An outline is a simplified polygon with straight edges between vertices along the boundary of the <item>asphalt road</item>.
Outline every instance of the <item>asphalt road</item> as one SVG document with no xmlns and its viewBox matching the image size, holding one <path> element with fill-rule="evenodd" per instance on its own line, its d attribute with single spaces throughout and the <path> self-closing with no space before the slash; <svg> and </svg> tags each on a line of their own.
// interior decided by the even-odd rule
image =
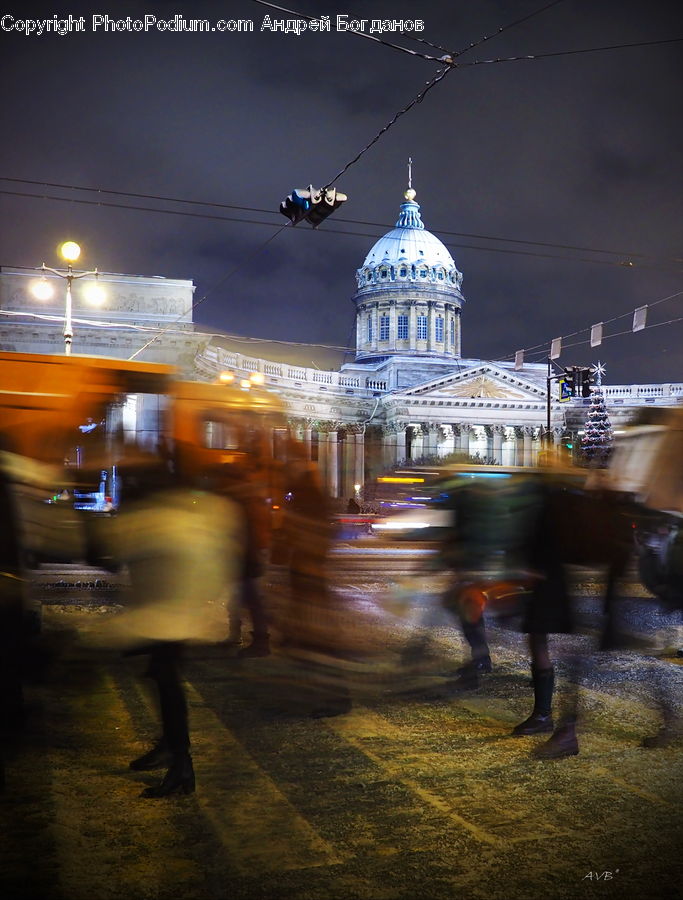
<svg viewBox="0 0 683 900">
<path fill-rule="evenodd" d="M 577 570 L 575 589 L 581 632 L 555 644 L 558 673 L 557 709 L 580 684 L 580 755 L 542 763 L 530 755 L 540 738 L 511 738 L 511 727 L 531 711 L 529 668 L 523 634 L 489 624 L 495 667 L 476 690 L 456 691 L 452 675 L 465 653 L 460 633 L 440 607 L 441 576 L 428 568 L 428 557 L 398 547 L 383 555 L 352 544 L 340 548 L 330 573 L 339 608 L 335 623 L 354 659 L 302 658 L 283 649 L 266 658 L 237 661 L 232 648 L 194 648 L 185 664 L 198 792 L 151 802 L 138 796 L 156 775 L 130 772 L 126 763 L 144 750 L 156 735 L 156 714 L 138 660 L 92 654 L 68 636 L 115 612 L 114 579 L 95 587 L 99 572 L 75 569 L 41 570 L 45 639 L 61 649 L 42 682 L 28 686 L 29 716 L 24 734 L 5 746 L 7 784 L 1 800 L 0 895 L 6 898 L 215 900 L 403 900 L 617 898 L 681 897 L 681 745 L 645 750 L 641 739 L 658 728 L 660 691 L 668 687 L 679 704 L 683 670 L 675 655 L 661 651 L 673 640 L 675 621 L 660 615 L 644 590 L 631 579 L 623 585 L 625 620 L 635 627 L 647 650 L 597 653 L 594 648 L 600 617 L 598 577 Z M 343 687 L 354 699 L 350 713 L 324 718 L 310 716 Z M 273 569 L 266 589 L 274 616 L 282 609 L 283 573 Z M 423 651 L 408 664 L 402 652 L 411 642 Z M 571 660 L 583 660 L 578 675 Z"/>
</svg>

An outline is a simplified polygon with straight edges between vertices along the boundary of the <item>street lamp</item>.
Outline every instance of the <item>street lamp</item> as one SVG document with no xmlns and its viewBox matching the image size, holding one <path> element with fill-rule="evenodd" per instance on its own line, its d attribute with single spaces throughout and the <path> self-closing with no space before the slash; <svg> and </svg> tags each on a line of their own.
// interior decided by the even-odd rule
<svg viewBox="0 0 683 900">
<path fill-rule="evenodd" d="M 32 293 L 38 299 L 44 301 L 50 299 L 54 293 L 53 286 L 48 282 L 45 272 L 66 280 L 66 300 L 63 332 L 65 344 L 65 354 L 70 356 L 73 337 L 72 314 L 72 282 L 83 277 L 94 275 L 96 280 L 87 293 L 88 301 L 94 305 L 100 305 L 104 300 L 104 293 L 97 281 L 99 273 L 97 269 L 83 272 L 77 274 L 73 272 L 72 263 L 79 259 L 81 248 L 75 241 L 66 241 L 59 248 L 60 254 L 67 264 L 67 269 L 65 273 L 47 266 L 43 263 L 41 269 L 43 277 L 32 285 Z"/>
</svg>

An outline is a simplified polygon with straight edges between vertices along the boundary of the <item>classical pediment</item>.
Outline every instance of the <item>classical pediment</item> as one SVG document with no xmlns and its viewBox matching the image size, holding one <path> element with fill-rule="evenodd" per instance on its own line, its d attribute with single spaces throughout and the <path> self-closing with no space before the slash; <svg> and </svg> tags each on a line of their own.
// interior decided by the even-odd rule
<svg viewBox="0 0 683 900">
<path fill-rule="evenodd" d="M 516 373 L 491 364 L 484 364 L 412 387 L 403 393 L 408 396 L 427 396 L 431 399 L 473 400 L 488 399 L 515 401 L 539 401 L 545 397 L 545 386 L 522 378 Z"/>
<path fill-rule="evenodd" d="M 471 398 L 525 399 L 528 395 L 517 389 L 508 385 L 502 384 L 488 375 L 480 375 L 450 386 L 439 392 L 440 396 L 464 399 Z"/>
</svg>

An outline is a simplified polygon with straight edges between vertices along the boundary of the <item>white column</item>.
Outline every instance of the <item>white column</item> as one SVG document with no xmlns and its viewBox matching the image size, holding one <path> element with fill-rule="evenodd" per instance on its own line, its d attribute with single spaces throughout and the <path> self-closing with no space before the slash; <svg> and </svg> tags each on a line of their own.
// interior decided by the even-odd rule
<svg viewBox="0 0 683 900">
<path fill-rule="evenodd" d="M 338 452 L 338 434 L 337 430 L 332 430 L 327 433 L 327 478 L 328 492 L 330 496 L 335 498 L 339 496 L 339 475 Z"/>
<path fill-rule="evenodd" d="M 354 465 L 353 469 L 354 475 L 354 484 L 359 484 L 363 488 L 365 479 L 364 458 L 364 432 L 360 430 L 351 436 L 354 438 Z"/>
<path fill-rule="evenodd" d="M 532 447 L 532 441 L 534 433 L 534 428 L 526 426 L 522 429 L 523 437 L 523 460 L 522 464 L 525 466 L 531 466 L 534 464 Z"/>
<path fill-rule="evenodd" d="M 502 443 L 505 430 L 504 426 L 500 425 L 494 425 L 492 428 L 492 454 L 493 458 L 497 463 L 502 465 Z"/>
<path fill-rule="evenodd" d="M 317 465 L 321 484 L 326 488 L 327 484 L 327 433 L 317 428 L 318 444 L 318 456 Z"/>
<path fill-rule="evenodd" d="M 468 424 L 461 424 L 459 427 L 459 449 L 464 455 L 469 456 L 470 450 L 470 440 L 471 426 Z"/>
<path fill-rule="evenodd" d="M 311 459 L 311 434 L 312 430 L 310 426 L 304 426 L 302 433 L 304 446 L 304 450 L 305 458 L 309 460 Z"/>
<path fill-rule="evenodd" d="M 398 427 L 396 435 L 396 462 L 399 463 L 406 460 L 406 427 L 403 423 L 398 423 Z"/>
</svg>

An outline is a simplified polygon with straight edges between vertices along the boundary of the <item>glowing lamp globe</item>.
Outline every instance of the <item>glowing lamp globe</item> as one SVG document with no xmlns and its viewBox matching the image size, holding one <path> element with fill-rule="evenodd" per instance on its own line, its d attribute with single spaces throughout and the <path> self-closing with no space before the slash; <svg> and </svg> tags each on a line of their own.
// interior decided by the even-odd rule
<svg viewBox="0 0 683 900">
<path fill-rule="evenodd" d="M 60 247 L 59 252 L 63 259 L 69 262 L 74 262 L 79 258 L 81 250 L 80 246 L 75 241 L 66 241 Z"/>
<path fill-rule="evenodd" d="M 34 297 L 39 300 L 44 301 L 51 299 L 54 293 L 54 288 L 44 277 L 31 285 L 31 291 Z"/>
<path fill-rule="evenodd" d="M 102 306 L 106 299 L 106 295 L 104 290 L 98 283 L 94 282 L 87 285 L 84 292 L 86 301 L 92 306 Z"/>
</svg>

